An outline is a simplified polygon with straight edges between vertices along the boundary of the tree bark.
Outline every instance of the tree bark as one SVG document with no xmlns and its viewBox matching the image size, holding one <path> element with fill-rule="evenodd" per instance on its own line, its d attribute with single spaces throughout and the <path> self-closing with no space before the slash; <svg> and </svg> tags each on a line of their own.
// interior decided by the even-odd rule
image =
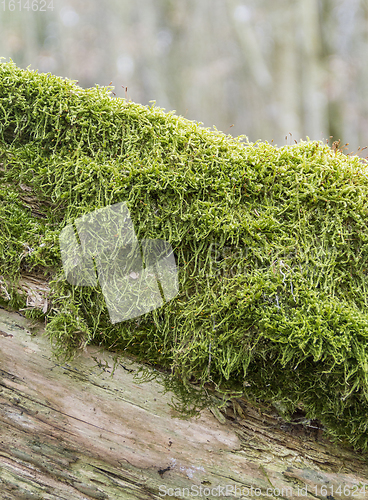
<svg viewBox="0 0 368 500">
<path fill-rule="evenodd" d="M 353 451 L 333 444 L 324 437 L 320 430 L 306 426 L 287 423 L 268 407 L 255 407 L 242 399 L 237 400 L 223 412 L 204 410 L 198 419 L 180 419 L 170 405 L 171 397 L 156 380 L 138 384 L 134 377 L 139 366 L 127 358 L 113 370 L 114 358 L 112 354 L 100 351 L 97 347 L 89 347 L 70 363 L 58 362 L 53 356 L 49 341 L 43 334 L 43 325 L 26 319 L 19 313 L 0 309 L 0 487 L 2 499 L 26 498 L 59 499 L 155 499 L 173 496 L 177 498 L 216 498 L 256 496 L 260 498 L 327 498 L 366 498 L 365 485 L 368 481 L 368 459 Z"/>
</svg>

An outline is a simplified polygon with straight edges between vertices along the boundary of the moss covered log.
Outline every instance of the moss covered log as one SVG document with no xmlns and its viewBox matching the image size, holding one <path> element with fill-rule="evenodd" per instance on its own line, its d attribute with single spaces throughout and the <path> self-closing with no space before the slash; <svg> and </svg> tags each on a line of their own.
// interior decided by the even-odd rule
<svg viewBox="0 0 368 500">
<path fill-rule="evenodd" d="M 48 332 L 56 353 L 68 356 L 87 344 L 96 343 L 121 352 L 125 350 L 146 361 L 171 370 L 178 381 L 213 385 L 219 390 L 277 402 L 287 413 L 301 407 L 309 419 L 319 419 L 331 437 L 368 450 L 367 276 L 368 272 L 368 168 L 358 156 L 347 156 L 321 142 L 307 141 L 279 148 L 264 142 L 251 143 L 244 137 L 235 138 L 162 110 L 111 97 L 112 87 L 79 88 L 76 82 L 54 76 L 17 68 L 13 62 L 0 63 L 0 292 L 3 303 L 26 312 L 29 317 L 45 317 Z M 78 287 L 66 282 L 61 261 L 59 238 L 61 230 L 86 213 L 125 201 L 138 239 L 161 239 L 171 243 L 178 268 L 179 294 L 158 310 L 112 325 L 100 286 Z M 18 283 L 27 272 L 44 277 L 50 288 L 42 307 L 30 306 Z"/>
</svg>

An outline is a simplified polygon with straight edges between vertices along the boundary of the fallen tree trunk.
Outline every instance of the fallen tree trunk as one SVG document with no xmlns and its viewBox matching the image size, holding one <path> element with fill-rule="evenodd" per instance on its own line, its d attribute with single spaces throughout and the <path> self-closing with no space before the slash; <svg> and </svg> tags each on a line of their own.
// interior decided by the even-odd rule
<svg viewBox="0 0 368 500">
<path fill-rule="evenodd" d="M 209 410 L 201 412 L 201 418 L 182 420 L 170 406 L 171 394 L 163 394 L 163 387 L 156 381 L 137 383 L 133 377 L 140 366 L 127 359 L 113 370 L 114 356 L 91 346 L 69 364 L 56 362 L 41 324 L 33 324 L 19 313 L 0 310 L 0 487 L 2 499 L 26 498 L 55 499 L 153 499 L 173 496 L 183 498 L 194 496 L 205 498 L 247 497 L 272 498 L 281 496 L 285 498 L 367 498 L 368 460 L 356 452 L 338 446 L 325 439 L 319 429 L 284 422 L 268 408 L 256 408 L 241 399 L 216 418 Z"/>
</svg>

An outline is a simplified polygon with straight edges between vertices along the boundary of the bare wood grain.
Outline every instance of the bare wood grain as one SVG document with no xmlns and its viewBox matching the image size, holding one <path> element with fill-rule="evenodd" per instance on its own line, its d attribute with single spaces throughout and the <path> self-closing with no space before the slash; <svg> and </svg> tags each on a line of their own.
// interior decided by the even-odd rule
<svg viewBox="0 0 368 500">
<path fill-rule="evenodd" d="M 0 330 L 6 335 L 0 335 L 0 490 L 2 499 L 27 498 L 78 500 L 85 499 L 152 499 L 165 498 L 164 493 L 180 493 L 179 498 L 190 498 L 190 492 L 202 492 L 202 498 L 227 498 L 218 494 L 228 485 L 228 497 L 232 498 L 231 488 L 238 488 L 238 497 L 247 490 L 258 498 L 299 498 L 307 485 L 306 498 L 324 498 L 322 486 L 330 493 L 341 485 L 343 493 L 333 498 L 353 498 L 346 492 L 356 491 L 354 498 L 365 498 L 366 494 L 357 486 L 368 482 L 368 460 L 352 451 L 334 445 L 313 430 L 285 423 L 267 408 L 255 408 L 240 399 L 226 411 L 224 424 L 220 423 L 209 410 L 203 411 L 199 419 L 179 420 L 169 405 L 171 396 L 162 394 L 162 387 L 156 382 L 137 384 L 133 377 L 139 366 L 127 359 L 112 374 L 113 356 L 90 347 L 70 364 L 60 363 L 53 358 L 48 340 L 39 325 L 36 335 L 30 336 L 31 324 L 21 314 L 0 309 Z M 101 361 L 98 365 L 92 356 Z"/>
</svg>

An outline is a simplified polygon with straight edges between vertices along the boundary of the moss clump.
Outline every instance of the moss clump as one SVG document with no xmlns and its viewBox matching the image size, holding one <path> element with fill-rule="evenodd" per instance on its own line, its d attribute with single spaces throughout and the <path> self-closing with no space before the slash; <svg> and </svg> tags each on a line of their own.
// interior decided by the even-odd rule
<svg viewBox="0 0 368 500">
<path fill-rule="evenodd" d="M 12 62 L 0 64 L 0 267 L 3 300 L 18 308 L 25 300 L 16 292 L 18 279 L 23 272 L 35 271 L 48 277 L 51 287 L 51 304 L 47 314 L 47 330 L 58 354 L 70 355 L 77 347 L 93 342 L 134 353 L 142 359 L 171 369 L 183 381 L 211 382 L 223 391 L 239 391 L 257 397 L 280 402 L 291 410 L 301 404 L 311 419 L 318 418 L 332 435 L 367 451 L 368 443 L 367 277 L 368 269 L 368 182 L 366 165 L 357 157 L 348 157 L 322 143 L 309 141 L 279 148 L 260 142 L 255 144 L 211 130 L 153 106 L 147 107 L 111 97 L 111 88 L 80 89 L 73 81 L 19 69 Z M 122 323 L 111 324 L 100 287 L 75 287 L 64 280 L 58 238 L 62 229 L 83 214 L 120 202 L 126 202 L 139 239 L 164 239 L 174 248 L 179 277 L 180 293 L 161 308 Z"/>
</svg>

